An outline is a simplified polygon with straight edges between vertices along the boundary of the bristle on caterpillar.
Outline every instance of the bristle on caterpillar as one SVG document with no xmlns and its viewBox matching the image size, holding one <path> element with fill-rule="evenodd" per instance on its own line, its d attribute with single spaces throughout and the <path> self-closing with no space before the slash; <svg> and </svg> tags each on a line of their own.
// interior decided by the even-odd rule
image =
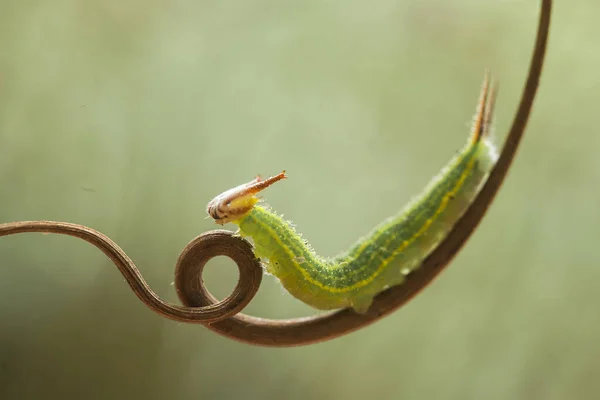
<svg viewBox="0 0 600 400">
<path fill-rule="evenodd" d="M 489 135 L 493 117 L 493 111 L 497 94 L 497 84 L 491 81 L 491 76 L 489 71 L 486 71 L 481 89 L 476 113 L 473 119 L 472 132 L 472 142 L 475 143 L 479 141 L 483 138 Z"/>
</svg>

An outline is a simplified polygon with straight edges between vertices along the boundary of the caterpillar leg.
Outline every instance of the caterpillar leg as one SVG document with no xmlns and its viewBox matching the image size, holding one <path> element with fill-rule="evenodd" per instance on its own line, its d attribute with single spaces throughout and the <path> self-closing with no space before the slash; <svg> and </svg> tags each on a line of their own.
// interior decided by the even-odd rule
<svg viewBox="0 0 600 400">
<path fill-rule="evenodd" d="M 363 297 L 352 300 L 351 305 L 351 307 L 355 312 L 359 314 L 363 314 L 367 312 L 373 302 L 373 297 Z"/>
</svg>

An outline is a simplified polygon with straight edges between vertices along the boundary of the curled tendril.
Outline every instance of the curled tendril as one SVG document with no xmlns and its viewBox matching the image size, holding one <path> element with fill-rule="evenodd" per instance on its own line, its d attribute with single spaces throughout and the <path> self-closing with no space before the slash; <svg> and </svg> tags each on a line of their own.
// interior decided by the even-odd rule
<svg viewBox="0 0 600 400">
<path fill-rule="evenodd" d="M 263 272 L 257 267 L 258 263 L 253 254 L 251 245 L 246 241 L 238 240 L 227 231 L 219 230 L 206 232 L 189 243 L 180 256 L 177 269 L 183 271 L 179 266 L 183 265 L 188 266 L 193 265 L 199 275 L 207 261 L 216 256 L 225 255 L 231 258 L 237 265 L 241 276 L 232 294 L 220 302 L 214 301 L 202 307 L 184 307 L 167 303 L 155 294 L 143 278 L 135 264 L 118 245 L 105 235 L 93 229 L 77 224 L 49 221 L 23 221 L 4 224 L 0 224 L 0 236 L 31 232 L 55 233 L 80 238 L 94 245 L 110 258 L 120 271 L 133 291 L 150 309 L 167 318 L 183 322 L 210 323 L 229 317 L 241 311 L 252 299 L 259 288 Z M 187 291 L 194 291 L 197 285 L 192 282 L 183 284 L 178 277 L 177 282 Z M 197 280 L 198 286 L 202 284 Z"/>
<path fill-rule="evenodd" d="M 85 226 L 69 223 L 46 221 L 17 222 L 0 224 L 0 236 L 29 232 L 45 232 L 74 236 L 89 242 L 101 250 L 115 263 L 138 298 L 152 310 L 163 316 L 177 321 L 201 323 L 219 334 L 238 341 L 257 345 L 277 347 L 305 345 L 335 338 L 367 326 L 398 309 L 428 285 L 450 262 L 463 246 L 481 221 L 506 176 L 524 132 L 538 87 L 548 39 L 552 0 L 542 0 L 536 42 L 531 61 L 528 76 L 519 107 L 497 163 L 476 199 L 455 226 L 448 237 L 428 256 L 419 269 L 412 273 L 404 284 L 388 289 L 376 297 L 368 313 L 361 315 L 347 309 L 316 316 L 284 320 L 263 319 L 238 313 L 253 299 L 261 283 L 262 269 L 248 242 L 224 230 L 209 231 L 197 237 L 188 244 L 178 259 L 175 275 L 175 284 L 178 295 L 184 306 L 172 305 L 159 298 L 147 284 L 133 262 L 117 244 L 101 233 Z M 221 302 L 217 301 L 204 286 L 201 275 L 206 262 L 218 255 L 228 256 L 238 265 L 240 276 L 238 283 L 232 294 Z"/>
</svg>

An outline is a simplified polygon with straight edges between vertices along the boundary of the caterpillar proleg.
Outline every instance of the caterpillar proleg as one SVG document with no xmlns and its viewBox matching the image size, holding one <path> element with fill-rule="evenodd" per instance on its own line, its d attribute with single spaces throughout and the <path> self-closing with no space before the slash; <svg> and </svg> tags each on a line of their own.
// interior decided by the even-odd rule
<svg viewBox="0 0 600 400">
<path fill-rule="evenodd" d="M 260 258 L 268 273 L 279 279 L 285 289 L 296 298 L 316 309 L 325 310 L 350 307 L 360 314 L 366 312 L 377 294 L 391 286 L 402 284 L 410 273 L 420 266 L 422 262 L 447 235 L 455 223 L 463 214 L 477 194 L 497 159 L 497 151 L 490 134 L 496 90 L 490 79 L 490 74 L 486 73 L 469 138 L 465 146 L 460 151 L 425 188 L 423 192 L 398 213 L 379 224 L 342 254 L 332 258 L 320 257 L 296 231 L 292 224 L 259 203 L 258 193 L 286 176 L 285 171 L 267 179 L 258 178 L 222 193 L 209 202 L 206 212 L 220 225 L 231 222 L 238 226 L 240 235 L 253 239 L 255 255 Z"/>
</svg>

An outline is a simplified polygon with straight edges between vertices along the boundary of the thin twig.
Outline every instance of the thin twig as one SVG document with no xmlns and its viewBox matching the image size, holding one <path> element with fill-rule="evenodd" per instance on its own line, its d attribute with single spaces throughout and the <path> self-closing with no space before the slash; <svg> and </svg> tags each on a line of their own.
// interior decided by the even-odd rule
<svg viewBox="0 0 600 400">
<path fill-rule="evenodd" d="M 120 247 L 107 236 L 95 230 L 82 225 L 51 221 L 24 221 L 0 224 L 0 236 L 31 232 L 53 233 L 76 237 L 90 243 L 99 249 L 110 258 L 120 271 L 133 291 L 150 309 L 167 318 L 183 322 L 207 323 L 217 321 L 238 313 L 250 302 L 259 288 L 262 277 L 262 272 L 258 265 L 249 243 L 232 237 L 228 231 L 218 230 L 207 232 L 190 242 L 180 256 L 179 263 L 193 266 L 199 277 L 207 260 L 220 255 L 226 255 L 235 261 L 240 271 L 240 279 L 232 294 L 221 302 L 214 301 L 203 307 L 185 307 L 169 304 L 157 296 L 147 284 L 133 262 Z M 194 288 L 194 280 L 190 279 L 189 283 L 184 287 L 189 290 Z M 199 284 L 202 280 L 196 279 Z"/>
<path fill-rule="evenodd" d="M 408 278 L 404 284 L 391 288 L 377 296 L 368 313 L 361 315 L 348 309 L 317 316 L 285 320 L 275 320 L 258 318 L 239 313 L 251 300 L 257 291 L 262 277 L 262 268 L 254 256 L 251 245 L 245 240 L 235 236 L 230 231 L 216 230 L 204 233 L 189 243 L 180 256 L 176 266 L 175 284 L 178 295 L 185 307 L 170 304 L 161 299 L 151 290 L 130 258 L 111 239 L 99 232 L 81 225 L 48 221 L 15 222 L 0 225 L 0 236 L 29 232 L 45 232 L 73 236 L 87 241 L 101 250 L 115 263 L 138 298 L 152 310 L 163 316 L 177 321 L 202 323 L 219 334 L 239 341 L 256 345 L 276 347 L 305 345 L 336 338 L 371 324 L 401 307 L 429 284 L 450 262 L 463 246 L 479 224 L 493 200 L 506 176 L 526 127 L 538 86 L 545 54 L 550 24 L 552 0 L 542 0 L 536 43 L 532 57 L 528 76 L 519 107 L 497 163 L 479 194 L 467 211 L 454 227 L 450 234 Z M 240 279 L 232 294 L 220 303 L 206 290 L 201 277 L 203 268 L 207 261 L 218 255 L 226 255 L 234 260 L 240 270 Z"/>
</svg>

